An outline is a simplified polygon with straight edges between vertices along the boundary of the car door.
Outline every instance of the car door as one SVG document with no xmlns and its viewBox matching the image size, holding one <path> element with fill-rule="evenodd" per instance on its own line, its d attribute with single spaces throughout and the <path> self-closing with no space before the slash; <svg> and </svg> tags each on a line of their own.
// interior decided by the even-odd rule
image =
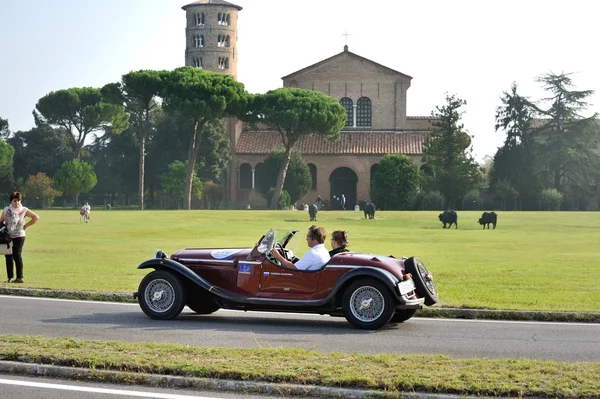
<svg viewBox="0 0 600 399">
<path fill-rule="evenodd" d="M 315 292 L 318 286 L 322 274 L 322 270 L 314 271 L 302 271 L 289 269 L 275 265 L 266 259 L 261 266 L 261 271 L 259 291 L 263 293 L 302 294 L 311 294 Z"/>
</svg>

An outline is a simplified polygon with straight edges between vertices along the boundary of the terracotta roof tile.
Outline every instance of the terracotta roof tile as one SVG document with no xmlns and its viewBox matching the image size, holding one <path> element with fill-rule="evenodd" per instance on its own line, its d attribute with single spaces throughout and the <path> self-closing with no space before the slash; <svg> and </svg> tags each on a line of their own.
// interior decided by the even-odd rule
<svg viewBox="0 0 600 399">
<path fill-rule="evenodd" d="M 294 148 L 304 154 L 383 154 L 395 154 L 422 155 L 423 145 L 427 132 L 381 131 L 342 131 L 342 137 L 339 141 L 331 142 L 320 136 L 313 136 L 305 137 L 297 142 Z M 236 147 L 236 153 L 243 154 L 267 154 L 274 150 L 283 148 L 279 132 L 266 130 L 250 131 L 245 130 L 241 134 Z"/>
</svg>

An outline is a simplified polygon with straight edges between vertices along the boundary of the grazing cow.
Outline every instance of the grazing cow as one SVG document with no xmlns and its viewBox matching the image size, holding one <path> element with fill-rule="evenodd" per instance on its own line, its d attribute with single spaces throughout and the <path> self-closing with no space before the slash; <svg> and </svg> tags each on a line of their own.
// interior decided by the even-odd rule
<svg viewBox="0 0 600 399">
<path fill-rule="evenodd" d="M 318 211 L 318 208 L 316 204 L 311 204 L 308 208 L 309 215 L 310 217 L 310 221 L 315 221 L 318 219 L 316 219 Z"/>
<path fill-rule="evenodd" d="M 442 213 L 440 213 L 438 217 L 439 219 L 443 224 L 443 228 L 446 228 L 447 223 L 448 225 L 447 229 L 451 228 L 452 223 L 453 224 L 455 225 L 455 229 L 457 229 L 457 214 L 455 211 L 451 210 L 447 210 Z"/>
<path fill-rule="evenodd" d="M 484 212 L 478 222 L 479 224 L 483 226 L 483 229 L 485 229 L 487 224 L 487 228 L 489 229 L 489 224 L 492 224 L 494 229 L 496 228 L 497 220 L 497 214 L 493 211 L 491 212 Z"/>
<path fill-rule="evenodd" d="M 364 215 L 365 219 L 369 218 L 370 219 L 374 219 L 375 211 L 375 205 L 371 203 L 365 201 L 364 206 L 363 204 Z"/>
</svg>

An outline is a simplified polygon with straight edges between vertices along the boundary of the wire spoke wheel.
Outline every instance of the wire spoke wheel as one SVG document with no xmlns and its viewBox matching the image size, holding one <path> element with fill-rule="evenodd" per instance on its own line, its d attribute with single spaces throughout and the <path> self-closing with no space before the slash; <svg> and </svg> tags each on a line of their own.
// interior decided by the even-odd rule
<svg viewBox="0 0 600 399">
<path fill-rule="evenodd" d="M 385 301 L 382 294 L 376 288 L 369 286 L 364 286 L 353 292 L 350 301 L 350 309 L 353 315 L 359 320 L 366 323 L 376 320 L 383 312 L 385 304 Z"/>
<path fill-rule="evenodd" d="M 173 306 L 175 299 L 175 291 L 172 285 L 167 281 L 163 279 L 158 279 L 150 282 L 144 291 L 145 300 L 149 307 L 155 312 L 162 313 L 168 311 Z"/>
<path fill-rule="evenodd" d="M 145 276 L 138 289 L 138 300 L 141 308 L 148 317 L 155 319 L 171 319 L 180 314 L 185 304 L 185 290 L 180 280 L 174 273 L 164 270 L 156 270 Z"/>
<path fill-rule="evenodd" d="M 387 286 L 380 281 L 372 278 L 364 278 L 353 282 L 345 289 L 343 297 L 342 310 L 347 321 L 356 328 L 374 330 L 379 329 L 388 324 L 393 314 L 397 304 Z"/>
</svg>

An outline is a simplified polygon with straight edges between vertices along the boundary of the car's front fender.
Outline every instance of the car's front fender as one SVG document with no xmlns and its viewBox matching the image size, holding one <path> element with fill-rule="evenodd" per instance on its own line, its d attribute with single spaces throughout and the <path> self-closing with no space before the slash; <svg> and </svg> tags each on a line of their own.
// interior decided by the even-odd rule
<svg viewBox="0 0 600 399">
<path fill-rule="evenodd" d="M 143 269 L 170 270 L 175 272 L 190 281 L 210 292 L 214 289 L 214 287 L 187 267 L 176 261 L 166 258 L 153 258 L 142 263 L 136 268 Z"/>
</svg>

